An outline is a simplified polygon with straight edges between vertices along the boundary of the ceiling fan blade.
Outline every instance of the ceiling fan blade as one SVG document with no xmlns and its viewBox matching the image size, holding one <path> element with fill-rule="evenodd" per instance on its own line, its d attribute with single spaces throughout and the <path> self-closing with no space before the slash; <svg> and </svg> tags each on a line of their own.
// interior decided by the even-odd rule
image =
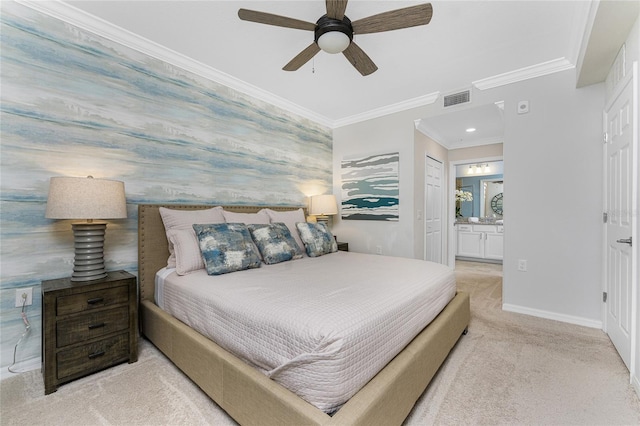
<svg viewBox="0 0 640 426">
<path fill-rule="evenodd" d="M 334 19 L 341 20 L 344 18 L 345 11 L 347 6 L 348 0 L 326 0 L 326 4 L 327 16 Z"/>
<path fill-rule="evenodd" d="M 264 12 L 249 10 L 240 8 L 238 12 L 238 16 L 242 20 L 276 26 L 297 29 L 315 31 L 316 24 L 279 15 L 272 14 Z"/>
<path fill-rule="evenodd" d="M 395 30 L 399 29 L 428 24 L 433 16 L 433 9 L 430 3 L 423 4 L 385 12 L 352 22 L 352 26 L 355 34 L 363 34 L 372 33 Z"/>
<path fill-rule="evenodd" d="M 320 50 L 317 44 L 314 42 L 302 51 L 288 63 L 283 67 L 283 70 L 288 71 L 293 71 L 297 70 L 306 63 L 317 54 Z"/>
<path fill-rule="evenodd" d="M 378 69 L 374 62 L 368 56 L 356 43 L 352 41 L 350 45 L 343 52 L 344 55 L 351 64 L 364 76 L 371 74 Z"/>
</svg>

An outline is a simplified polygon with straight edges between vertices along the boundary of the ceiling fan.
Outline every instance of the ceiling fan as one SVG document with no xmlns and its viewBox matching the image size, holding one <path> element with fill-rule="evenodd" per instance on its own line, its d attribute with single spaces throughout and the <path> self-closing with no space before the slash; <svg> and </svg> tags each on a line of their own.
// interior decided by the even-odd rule
<svg viewBox="0 0 640 426">
<path fill-rule="evenodd" d="M 239 18 L 243 20 L 282 27 L 314 31 L 314 41 L 284 66 L 282 70 L 291 71 L 297 70 L 316 55 L 321 50 L 330 53 L 338 53 L 342 52 L 349 62 L 364 76 L 374 73 L 378 68 L 365 52 L 353 41 L 354 34 L 364 34 L 388 31 L 416 26 L 425 25 L 430 22 L 433 12 L 431 4 L 427 3 L 381 13 L 357 20 L 352 22 L 345 14 L 348 0 L 326 0 L 326 14 L 319 18 L 315 24 L 310 22 L 264 12 L 242 9 L 238 11 Z"/>
</svg>

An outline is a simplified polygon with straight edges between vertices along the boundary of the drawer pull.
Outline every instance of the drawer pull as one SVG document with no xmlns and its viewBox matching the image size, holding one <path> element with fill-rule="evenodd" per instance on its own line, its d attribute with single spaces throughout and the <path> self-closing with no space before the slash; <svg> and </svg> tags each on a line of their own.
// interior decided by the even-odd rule
<svg viewBox="0 0 640 426">
<path fill-rule="evenodd" d="M 105 355 L 105 351 L 104 350 L 100 350 L 100 351 L 95 352 L 88 355 L 88 358 L 91 359 L 92 359 Z"/>
<path fill-rule="evenodd" d="M 103 297 L 98 297 L 96 298 L 89 299 L 88 298 L 87 303 L 92 305 L 95 304 L 105 301 Z"/>
<path fill-rule="evenodd" d="M 106 324 L 103 321 L 102 323 L 94 324 L 90 324 L 88 327 L 89 330 L 91 330 L 99 328 L 105 327 Z"/>
</svg>

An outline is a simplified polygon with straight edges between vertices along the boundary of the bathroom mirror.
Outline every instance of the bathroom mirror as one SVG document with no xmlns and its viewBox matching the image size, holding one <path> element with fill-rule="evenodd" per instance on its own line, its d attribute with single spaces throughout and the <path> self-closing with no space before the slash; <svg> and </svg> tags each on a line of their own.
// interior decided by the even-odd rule
<svg viewBox="0 0 640 426">
<path fill-rule="evenodd" d="M 480 217 L 491 217 L 502 218 L 503 214 L 503 179 L 487 179 L 481 180 L 480 191 L 481 192 L 480 213 Z"/>
<path fill-rule="evenodd" d="M 456 200 L 456 218 L 463 218 L 473 217 L 502 219 L 503 211 L 503 160 L 485 162 L 484 161 L 458 165 L 456 167 L 456 190 L 464 191 L 471 194 L 471 200 L 466 199 L 461 201 Z"/>
</svg>

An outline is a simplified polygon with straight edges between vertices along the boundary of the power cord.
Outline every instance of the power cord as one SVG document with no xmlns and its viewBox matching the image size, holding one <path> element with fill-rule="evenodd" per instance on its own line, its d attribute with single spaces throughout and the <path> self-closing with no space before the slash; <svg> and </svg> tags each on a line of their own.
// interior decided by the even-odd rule
<svg viewBox="0 0 640 426">
<path fill-rule="evenodd" d="M 27 303 L 27 297 L 26 293 L 22 295 L 23 302 L 22 306 L 21 315 L 23 321 L 25 325 L 25 330 L 18 341 L 14 347 L 13 359 L 13 363 L 8 367 L 8 371 L 12 373 L 20 373 L 20 371 L 16 371 L 12 370 L 16 363 L 16 354 L 18 346 L 26 336 L 30 333 L 31 327 L 25 311 L 26 301 Z"/>
</svg>

